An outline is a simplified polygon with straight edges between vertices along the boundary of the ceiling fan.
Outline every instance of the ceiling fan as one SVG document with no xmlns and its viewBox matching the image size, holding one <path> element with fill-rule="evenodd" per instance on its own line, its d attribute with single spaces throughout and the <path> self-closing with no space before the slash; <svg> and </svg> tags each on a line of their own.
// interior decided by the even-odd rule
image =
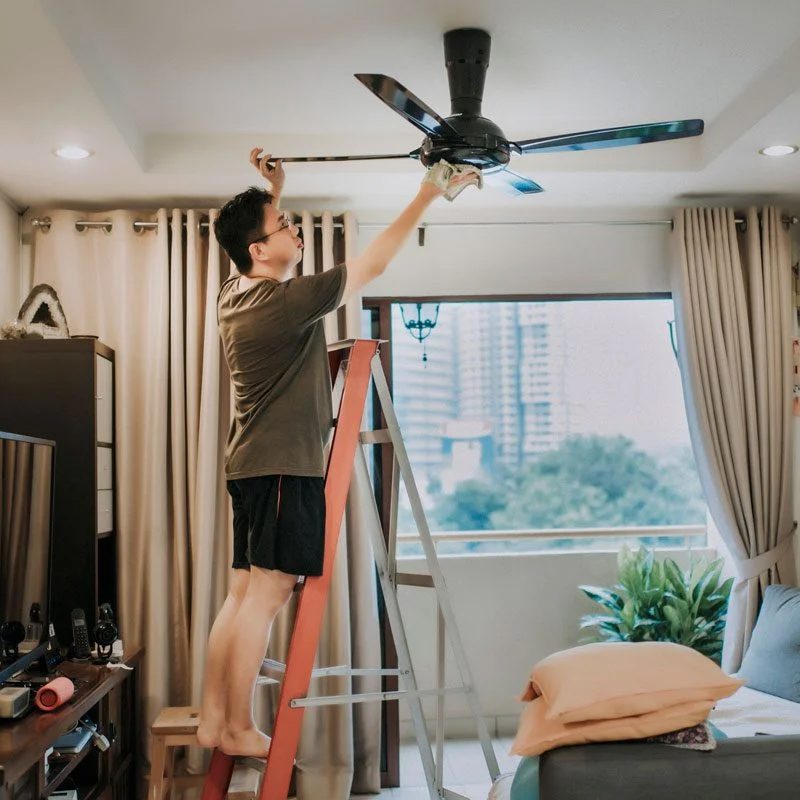
<svg viewBox="0 0 800 800">
<path fill-rule="evenodd" d="M 616 147 L 696 136 L 703 133 L 704 123 L 702 119 L 679 120 L 600 129 L 511 142 L 493 121 L 481 115 L 484 84 L 490 56 L 491 38 L 485 30 L 471 28 L 459 28 L 444 33 L 444 47 L 452 114 L 445 119 L 394 78 L 381 74 L 355 74 L 356 78 L 386 104 L 426 135 L 422 145 L 410 153 L 282 158 L 284 162 L 347 161 L 405 158 L 417 158 L 427 167 L 443 159 L 451 163 L 467 163 L 479 167 L 491 183 L 514 194 L 531 194 L 543 191 L 542 187 L 531 179 L 507 169 L 513 152 L 518 155 Z"/>
</svg>

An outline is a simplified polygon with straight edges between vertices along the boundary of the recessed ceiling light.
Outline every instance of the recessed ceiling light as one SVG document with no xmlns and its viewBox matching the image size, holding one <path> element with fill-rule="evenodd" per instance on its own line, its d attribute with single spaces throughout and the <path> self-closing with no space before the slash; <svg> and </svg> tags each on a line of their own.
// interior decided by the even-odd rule
<svg viewBox="0 0 800 800">
<path fill-rule="evenodd" d="M 782 156 L 792 154 L 798 151 L 798 147 L 793 145 L 774 145 L 759 149 L 758 153 L 769 156 Z"/>
<path fill-rule="evenodd" d="M 57 148 L 53 151 L 55 155 L 61 158 L 73 160 L 82 159 L 86 158 L 92 155 L 91 151 L 78 146 L 69 145 Z"/>
</svg>

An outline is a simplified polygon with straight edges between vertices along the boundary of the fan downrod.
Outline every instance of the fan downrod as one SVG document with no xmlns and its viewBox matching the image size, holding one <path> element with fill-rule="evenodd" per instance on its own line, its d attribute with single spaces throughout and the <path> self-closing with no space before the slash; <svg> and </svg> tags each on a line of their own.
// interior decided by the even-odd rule
<svg viewBox="0 0 800 800">
<path fill-rule="evenodd" d="M 481 108 L 486 74 L 489 64 L 491 45 L 491 38 L 487 31 L 474 28 L 459 28 L 444 33 L 444 50 L 451 102 L 451 115 L 463 114 L 469 116 L 481 116 Z"/>
<path fill-rule="evenodd" d="M 489 64 L 491 48 L 491 37 L 485 30 L 474 28 L 458 28 L 444 33 L 444 50 L 451 102 L 451 116 L 444 118 L 462 137 L 462 142 L 451 142 L 445 137 L 426 137 L 419 151 L 419 159 L 427 167 L 443 159 L 451 163 L 465 163 L 472 164 L 485 171 L 501 168 L 509 162 L 511 149 L 503 131 L 491 120 L 481 115 L 481 108 L 486 74 Z"/>
</svg>

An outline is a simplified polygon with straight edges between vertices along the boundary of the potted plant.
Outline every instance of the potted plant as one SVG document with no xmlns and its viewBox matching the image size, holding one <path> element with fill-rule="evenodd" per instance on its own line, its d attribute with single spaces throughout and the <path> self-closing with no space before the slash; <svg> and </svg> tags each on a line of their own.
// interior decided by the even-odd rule
<svg viewBox="0 0 800 800">
<path fill-rule="evenodd" d="M 709 563 L 706 559 L 693 559 L 688 569 L 684 571 L 672 559 L 656 560 L 653 551 L 643 547 L 633 551 L 624 545 L 619 556 L 619 583 L 611 588 L 579 586 L 586 595 L 605 609 L 605 613 L 586 615 L 581 620 L 581 629 L 597 628 L 597 635 L 582 641 L 662 641 L 673 642 L 691 647 L 720 664 L 727 606 L 733 579 L 720 583 L 723 563 L 722 558 Z"/>
</svg>

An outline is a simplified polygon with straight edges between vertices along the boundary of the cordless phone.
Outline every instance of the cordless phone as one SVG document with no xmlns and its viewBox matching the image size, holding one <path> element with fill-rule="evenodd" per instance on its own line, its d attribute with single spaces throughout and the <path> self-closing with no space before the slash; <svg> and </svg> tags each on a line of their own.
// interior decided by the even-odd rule
<svg viewBox="0 0 800 800">
<path fill-rule="evenodd" d="M 73 640 L 73 658 L 80 660 L 88 660 L 91 655 L 91 647 L 88 634 L 88 629 L 84 611 L 80 608 L 74 608 L 71 613 Z"/>
</svg>

